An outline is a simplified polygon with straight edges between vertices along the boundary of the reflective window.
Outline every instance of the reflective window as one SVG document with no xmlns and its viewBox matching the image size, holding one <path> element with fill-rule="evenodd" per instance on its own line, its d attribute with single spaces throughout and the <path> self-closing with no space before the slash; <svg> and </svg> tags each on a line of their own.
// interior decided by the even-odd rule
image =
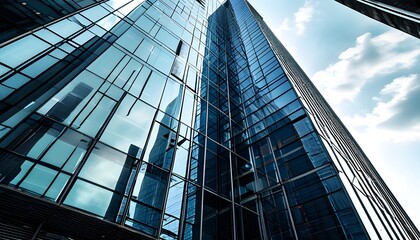
<svg viewBox="0 0 420 240">
<path fill-rule="evenodd" d="M 144 101 L 155 107 L 158 107 L 166 82 L 166 77 L 163 76 L 154 72 L 153 71 L 147 82 L 145 88 L 142 93 L 141 98 Z"/>
<path fill-rule="evenodd" d="M 20 87 L 29 81 L 31 79 L 23 75 L 19 74 L 16 74 L 14 75 L 3 82 L 4 85 L 9 87 L 14 88 L 16 89 Z"/>
<path fill-rule="evenodd" d="M 149 19 L 146 15 L 143 15 L 134 23 L 138 26 L 143 30 L 148 33 L 149 32 L 150 32 L 153 27 L 155 23 Z"/>
<path fill-rule="evenodd" d="M 98 75 L 103 78 L 106 79 L 110 73 L 118 63 L 124 56 L 124 53 L 116 48 L 112 46 L 111 47 L 98 57 L 87 69 Z"/>
<path fill-rule="evenodd" d="M 147 82 L 151 75 L 151 70 L 145 66 L 144 65 L 138 73 L 134 72 L 131 74 L 133 74 L 132 78 L 134 79 L 132 84 L 130 86 L 128 91 L 133 95 L 137 97 L 139 97 L 141 93 L 144 89 L 145 83 Z"/>
<path fill-rule="evenodd" d="M 50 45 L 43 41 L 37 38 L 32 35 L 28 35 L 30 36 L 25 37 L 5 46 L 5 47 L 1 48 L 0 55 L 1 62 L 13 68 L 24 62 L 48 48 Z"/>
<path fill-rule="evenodd" d="M 164 199 L 168 182 L 168 173 L 157 168 L 149 164 L 143 163 L 140 168 L 135 186 L 133 193 L 133 197 L 137 200 L 154 207 L 160 209 L 162 209 Z"/>
<path fill-rule="evenodd" d="M 50 67 L 58 61 L 59 60 L 55 58 L 48 55 L 45 56 L 34 63 L 33 63 L 21 71 L 23 73 L 31 77 L 35 77 L 39 75 L 42 72 L 49 67 Z"/>
<path fill-rule="evenodd" d="M 80 74 L 43 106 L 38 110 L 38 112 L 46 115 L 63 122 L 66 124 L 70 124 L 88 102 L 92 96 L 99 87 L 103 80 L 88 71 L 84 71 Z"/>
<path fill-rule="evenodd" d="M 175 81 L 170 78 L 169 77 L 165 86 L 165 90 L 163 91 L 163 95 L 161 103 L 159 108 L 167 114 L 175 118 L 177 118 L 181 108 L 181 104 L 183 92 L 183 87 L 179 83 Z"/>
<path fill-rule="evenodd" d="M 76 208 L 84 210 L 102 217 L 104 216 L 109 206 L 113 193 L 100 187 L 91 184 L 79 179 L 75 183 L 69 193 L 64 202 L 64 204 L 72 206 Z"/>
<path fill-rule="evenodd" d="M 232 228 L 232 205 L 227 201 L 205 191 L 204 195 L 203 212 L 203 222 L 202 226 L 203 230 L 203 239 L 233 239 Z"/>
<path fill-rule="evenodd" d="M 69 175 L 62 173 L 60 173 L 56 178 L 52 184 L 49 188 L 49 190 L 45 193 L 45 197 L 49 198 L 55 201 L 61 193 L 70 177 Z"/>
<path fill-rule="evenodd" d="M 90 141 L 90 139 L 74 131 L 69 129 L 50 147 L 46 153 L 42 158 L 41 161 L 51 164 L 58 167 L 61 167 L 65 164 L 64 170 L 71 172 L 75 169 L 77 165 L 82 159 L 85 154 L 88 145 Z"/>
<path fill-rule="evenodd" d="M 189 141 L 182 140 L 180 141 L 184 141 L 180 147 L 180 143 L 178 143 L 178 147 L 177 148 L 172 171 L 177 174 L 183 177 L 185 177 L 186 171 L 187 163 L 189 152 Z"/>
<path fill-rule="evenodd" d="M 184 181 L 183 181 L 179 178 L 172 176 L 170 181 L 170 185 L 168 195 L 168 200 L 166 204 L 166 206 L 165 213 L 171 215 L 175 217 L 180 218 L 182 201 L 184 192 Z"/>
<path fill-rule="evenodd" d="M 150 163 L 165 169 L 170 169 L 173 159 L 174 151 L 176 147 L 176 133 L 167 127 L 161 124 L 155 123 L 149 139 L 145 154 L 143 158 L 143 161 Z M 163 120 L 169 116 L 164 116 Z"/>
<path fill-rule="evenodd" d="M 134 51 L 142 41 L 144 37 L 142 33 L 133 27 L 131 27 L 115 42 L 117 43 L 124 48 L 130 51 L 130 52 L 134 52 Z"/>
<path fill-rule="evenodd" d="M 175 58 L 175 56 L 170 53 L 165 49 L 159 47 L 155 47 L 152 52 L 152 53 L 147 61 L 147 62 L 161 72 L 167 75 L 170 71 L 171 69 L 171 65 L 173 62 Z"/>
<path fill-rule="evenodd" d="M 40 165 L 36 165 L 30 172 L 29 174 L 20 185 L 21 188 L 26 189 L 32 192 L 42 195 L 46 190 L 53 180 L 54 178 L 57 174 L 57 172 L 46 167 Z"/>
<path fill-rule="evenodd" d="M 171 34 L 163 28 L 161 28 L 158 32 L 156 36 L 156 39 L 160 41 L 168 47 L 173 51 L 175 52 L 177 48 L 179 40 L 179 39 L 176 38 Z"/>
<path fill-rule="evenodd" d="M 173 239 L 174 240 L 178 239 L 178 232 L 179 224 L 179 220 L 173 217 L 166 215 L 164 215 L 163 220 L 161 235 L 160 237 L 163 239 L 167 239 L 169 240 Z"/>
<path fill-rule="evenodd" d="M 128 219 L 126 220 L 125 225 L 129 226 L 135 229 L 146 233 L 152 235 L 156 235 L 160 224 L 161 212 L 154 209 L 138 202 L 132 201 L 130 204 L 130 214 Z"/>
<path fill-rule="evenodd" d="M 0 183 L 5 184 L 17 185 L 26 175 L 33 165 L 33 163 L 21 157 L 8 153 L 2 151 L 0 159 Z"/>
<path fill-rule="evenodd" d="M 94 101 L 95 97 L 94 95 L 93 101 L 89 102 L 88 106 L 84 109 L 72 125 L 79 126 L 78 130 L 90 136 L 95 136 L 99 129 L 100 129 L 116 103 L 116 102 L 111 99 L 107 97 L 103 97 L 101 98 L 100 94 L 95 95 L 99 101 L 98 102 Z"/>
<path fill-rule="evenodd" d="M 82 29 L 82 28 L 83 27 L 78 24 L 67 19 L 62 20 L 48 27 L 48 29 L 64 38 L 66 38 L 78 31 Z"/>
<path fill-rule="evenodd" d="M 153 43 L 149 40 L 148 39 L 144 39 L 141 43 L 137 49 L 137 50 L 133 53 L 144 61 L 148 61 L 147 60 L 154 47 Z"/>
<path fill-rule="evenodd" d="M 194 185 L 189 183 L 187 188 L 186 203 L 185 210 L 186 208 L 185 220 L 184 218 L 185 223 L 183 231 L 184 231 L 184 239 L 199 239 L 200 233 L 200 228 L 201 218 L 200 220 L 201 212 L 201 202 L 202 198 L 201 189 Z"/>
<path fill-rule="evenodd" d="M 115 189 L 124 192 L 128 181 L 127 174 L 129 177 L 129 173 L 134 164 L 134 158 L 129 157 L 122 153 L 112 149 L 102 144 L 97 144 L 94 148 L 93 152 L 89 156 L 82 168 L 79 177 L 86 179 L 111 189 Z M 116 189 L 117 184 L 120 189 Z M 128 148 L 126 151 L 128 152 Z"/>
<path fill-rule="evenodd" d="M 122 151 L 126 152 L 130 145 L 133 144 L 143 149 L 156 110 L 143 102 L 129 95 L 127 95 L 122 101 L 119 107 L 109 123 L 101 138 L 102 141 Z"/>
</svg>

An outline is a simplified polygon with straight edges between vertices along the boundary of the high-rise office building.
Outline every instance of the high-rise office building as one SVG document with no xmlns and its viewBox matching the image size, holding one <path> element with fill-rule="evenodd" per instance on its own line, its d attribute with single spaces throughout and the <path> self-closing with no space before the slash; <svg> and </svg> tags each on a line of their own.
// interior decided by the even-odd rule
<svg viewBox="0 0 420 240">
<path fill-rule="evenodd" d="M 0 44 L 0 239 L 417 239 L 420 234 L 357 144 L 307 77 L 266 25 L 259 14 L 245 0 L 229 0 L 222 4 L 215 0 L 110 0 L 91 3 L 56 17 L 45 15 L 50 21 L 36 25 L 36 19 L 27 19 L 34 29 L 13 35 Z M 56 11 L 63 1 L 41 1 Z M 7 1 L 16 8 L 31 1 Z"/>
<path fill-rule="evenodd" d="M 336 1 L 349 7 L 369 17 L 395 28 L 414 36 L 420 38 L 420 0 L 406 0 L 402 1 L 398 0 L 336 0 Z"/>
</svg>

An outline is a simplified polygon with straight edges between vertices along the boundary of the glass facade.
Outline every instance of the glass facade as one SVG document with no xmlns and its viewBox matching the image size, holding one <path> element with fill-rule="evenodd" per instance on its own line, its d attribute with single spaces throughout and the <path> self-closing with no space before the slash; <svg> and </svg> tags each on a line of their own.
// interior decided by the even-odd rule
<svg viewBox="0 0 420 240">
<path fill-rule="evenodd" d="M 361 13 L 367 16 L 390 26 L 404 32 L 416 37 L 420 39 L 420 2 L 417 0 L 406 0 L 402 1 L 394 0 L 336 0 L 336 1 Z"/>
<path fill-rule="evenodd" d="M 71 12 L 64 12 L 63 16 L 0 44 L 0 239 L 18 235 L 23 238 L 60 239 L 372 239 L 410 239 L 420 234 L 342 124 L 291 57 L 274 36 L 256 11 L 245 0 L 229 0 L 222 4 L 215 0 L 112 0 L 96 2 Z"/>
</svg>

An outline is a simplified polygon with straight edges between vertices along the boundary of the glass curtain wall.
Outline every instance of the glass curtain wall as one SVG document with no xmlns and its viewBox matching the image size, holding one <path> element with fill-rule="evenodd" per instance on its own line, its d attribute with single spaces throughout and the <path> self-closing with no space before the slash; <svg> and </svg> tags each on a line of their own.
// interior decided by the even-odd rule
<svg viewBox="0 0 420 240">
<path fill-rule="evenodd" d="M 221 4 L 215 0 L 111 0 L 90 5 L 1 44 L 0 57 L 0 186 L 35 197 L 60 208 L 72 209 L 84 217 L 91 216 L 139 235 L 145 239 L 368 239 L 368 234 L 340 178 L 335 164 L 313 120 L 311 111 L 277 53 L 257 13 L 243 0 L 230 0 Z M 84 239 L 71 229 L 65 229 L 61 234 Z M 53 213 L 38 229 L 48 229 L 48 222 L 55 221 Z"/>
</svg>

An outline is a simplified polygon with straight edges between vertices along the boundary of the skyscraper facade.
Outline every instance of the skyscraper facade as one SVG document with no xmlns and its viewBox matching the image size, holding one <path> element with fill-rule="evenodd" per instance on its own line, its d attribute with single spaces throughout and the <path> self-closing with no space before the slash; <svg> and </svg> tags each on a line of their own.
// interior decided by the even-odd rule
<svg viewBox="0 0 420 240">
<path fill-rule="evenodd" d="M 266 25 L 260 15 L 245 0 L 229 0 L 221 4 L 215 0 L 111 0 L 91 3 L 3 41 L 0 47 L 0 238 L 45 239 L 415 239 L 420 237 L 418 231 L 349 133 L 304 73 Z"/>
<path fill-rule="evenodd" d="M 396 0 L 336 0 L 336 1 L 349 7 L 369 17 L 395 28 L 414 36 L 420 38 L 420 0 L 406 0 L 402 1 Z"/>
</svg>

